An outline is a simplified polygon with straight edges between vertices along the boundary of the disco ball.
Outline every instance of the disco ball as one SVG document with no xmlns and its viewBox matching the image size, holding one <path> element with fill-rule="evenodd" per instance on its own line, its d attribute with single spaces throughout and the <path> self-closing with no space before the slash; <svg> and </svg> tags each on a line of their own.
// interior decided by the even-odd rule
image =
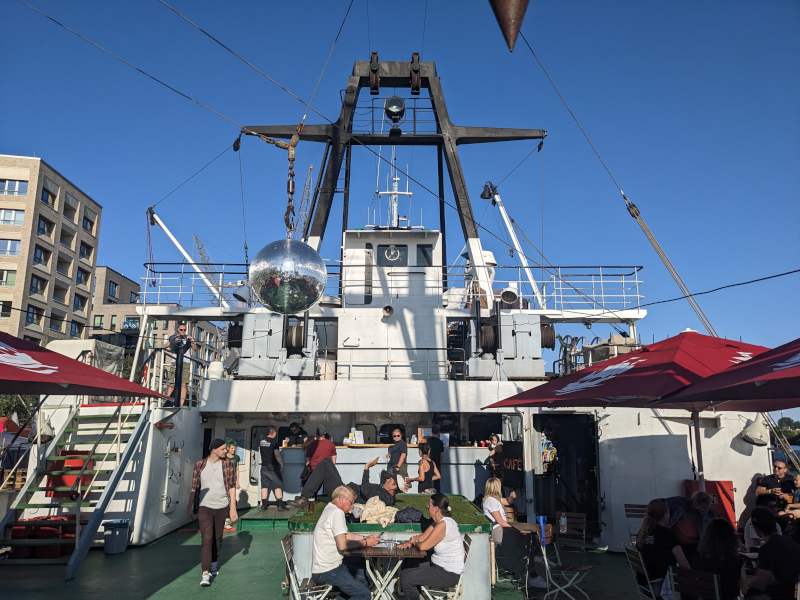
<svg viewBox="0 0 800 600">
<path fill-rule="evenodd" d="M 251 264 L 249 270 L 250 285 L 259 301 L 271 310 L 281 314 L 295 314 L 305 311 L 319 300 L 326 285 L 327 273 L 323 260 L 317 252 L 306 244 L 297 240 L 285 239 L 270 243 L 260 250 Z"/>
</svg>

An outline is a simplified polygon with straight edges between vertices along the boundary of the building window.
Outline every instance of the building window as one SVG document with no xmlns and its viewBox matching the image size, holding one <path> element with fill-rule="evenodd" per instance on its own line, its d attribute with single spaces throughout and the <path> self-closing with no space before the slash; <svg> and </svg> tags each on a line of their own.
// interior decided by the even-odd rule
<svg viewBox="0 0 800 600">
<path fill-rule="evenodd" d="M 65 198 L 63 211 L 64 217 L 73 223 L 77 221 L 78 205 L 78 200 L 68 193 L 66 193 Z"/>
<path fill-rule="evenodd" d="M 103 326 L 103 315 L 95 315 L 94 317 L 93 324 L 94 328 L 102 328 Z"/>
<path fill-rule="evenodd" d="M 0 194 L 11 195 L 23 195 L 27 193 L 28 185 L 28 181 L 7 179 L 0 179 Z"/>
<path fill-rule="evenodd" d="M 65 305 L 67 304 L 67 300 L 68 288 L 63 286 L 56 282 L 53 291 L 53 300 Z"/>
<path fill-rule="evenodd" d="M 139 328 L 140 320 L 138 316 L 126 316 L 123 322 L 122 327 L 123 330 L 138 330 Z"/>
<path fill-rule="evenodd" d="M 73 300 L 72 307 L 74 311 L 85 312 L 88 301 L 87 298 L 78 294 L 73 294 Z"/>
<path fill-rule="evenodd" d="M 84 212 L 84 215 L 82 221 L 82 228 L 90 234 L 94 235 L 94 230 L 97 217 L 94 212 L 87 208 Z"/>
<path fill-rule="evenodd" d="M 110 328 L 112 331 L 116 331 L 116 319 L 117 321 L 116 315 L 111 315 L 110 320 Z"/>
<path fill-rule="evenodd" d="M 76 281 L 78 285 L 87 285 L 90 277 L 90 273 L 84 269 L 78 267 L 76 274 Z"/>
<path fill-rule="evenodd" d="M 47 267 L 49 264 L 51 253 L 50 251 L 38 245 L 36 245 L 34 249 L 33 258 L 33 264 L 38 264 Z"/>
<path fill-rule="evenodd" d="M 64 329 L 65 315 L 64 313 L 58 313 L 52 310 L 49 319 L 49 330 L 56 332 L 63 333 Z"/>
<path fill-rule="evenodd" d="M 72 262 L 70 258 L 65 256 L 59 255 L 57 260 L 56 267 L 56 272 L 66 277 L 70 277 L 70 271 Z"/>
<path fill-rule="evenodd" d="M 14 270 L 0 269 L 0 287 L 12 287 L 15 285 L 17 272 Z"/>
<path fill-rule="evenodd" d="M 117 298 L 118 296 L 118 287 L 119 287 L 118 283 L 113 281 L 109 281 L 108 284 L 108 295 L 113 298 Z"/>
<path fill-rule="evenodd" d="M 4 239 L 0 239 L 0 255 L 9 256 L 15 256 L 19 255 L 20 249 L 20 240 Z"/>
<path fill-rule="evenodd" d="M 70 324 L 70 335 L 73 337 L 80 337 L 83 333 L 84 325 L 74 320 L 72 320 Z"/>
<path fill-rule="evenodd" d="M 44 279 L 35 275 L 31 275 L 31 277 L 29 289 L 29 293 L 34 294 L 45 295 L 47 281 Z"/>
<path fill-rule="evenodd" d="M 43 310 L 37 306 L 29 304 L 27 308 L 26 315 L 26 324 L 31 325 L 40 325 L 43 314 Z"/>
<path fill-rule="evenodd" d="M 60 233 L 59 241 L 60 245 L 69 249 L 72 250 L 73 248 L 75 237 L 75 232 L 62 226 Z"/>
<path fill-rule="evenodd" d="M 37 225 L 37 234 L 44 236 L 51 237 L 54 229 L 54 223 L 45 218 L 40 216 Z"/>
<path fill-rule="evenodd" d="M 129 302 L 130 304 L 134 304 L 138 302 L 139 294 L 136 292 L 130 292 L 129 298 Z"/>
<path fill-rule="evenodd" d="M 377 249 L 377 265 L 387 267 L 404 267 L 408 265 L 408 249 L 407 245 L 379 245 Z"/>
<path fill-rule="evenodd" d="M 51 191 L 46 188 L 42 188 L 42 190 L 40 198 L 43 203 L 49 206 L 55 210 L 55 203 L 56 195 Z"/>
<path fill-rule="evenodd" d="M 0 225 L 12 225 L 21 226 L 24 221 L 24 210 L 8 209 L 0 209 Z"/>
<path fill-rule="evenodd" d="M 85 260 L 91 262 L 93 250 L 93 247 L 81 241 L 80 245 L 79 254 L 80 258 Z"/>
<path fill-rule="evenodd" d="M 0 304 L 0 318 L 5 318 L 11 316 L 12 305 L 12 301 L 2 301 Z"/>
</svg>

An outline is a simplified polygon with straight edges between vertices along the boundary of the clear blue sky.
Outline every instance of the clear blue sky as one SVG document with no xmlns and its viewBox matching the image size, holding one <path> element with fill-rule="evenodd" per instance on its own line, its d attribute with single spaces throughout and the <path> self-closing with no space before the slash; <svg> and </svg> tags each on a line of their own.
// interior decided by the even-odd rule
<svg viewBox="0 0 800 600">
<path fill-rule="evenodd" d="M 531 4 L 523 29 L 628 194 L 635 201 L 693 291 L 800 267 L 800 35 L 800 5 L 796 2 L 558 2 L 551 0 Z M 366 0 L 356 0 L 314 104 L 332 119 L 339 109 L 339 93 L 354 62 L 376 49 L 384 59 L 407 59 L 416 49 L 438 65 L 453 120 L 460 124 L 542 127 L 550 133 L 543 152 L 533 157 L 500 188 L 509 209 L 554 264 L 641 264 L 647 301 L 676 296 L 677 290 L 522 43 L 509 55 L 485 0 L 455 3 L 435 0 L 426 1 L 369 1 L 370 28 Z M 237 137 L 236 127 L 170 93 L 75 38 L 15 1 L 0 6 L 4 28 L 0 41 L 5 85 L 0 103 L 0 153 L 42 156 L 104 206 L 99 261 L 138 278 L 145 255 L 145 209 Z M 263 80 L 153 0 L 130 3 L 33 1 L 36 5 L 156 75 L 245 124 L 297 122 L 303 106 Z M 220 2 L 175 0 L 175 5 L 301 96 L 309 96 L 347 2 Z M 242 230 L 237 159 L 231 152 L 158 208 L 186 245 L 199 233 L 214 261 L 242 260 Z M 699 300 L 720 334 L 772 346 L 800 336 L 796 310 L 800 275 L 705 296 Z M 286 155 L 250 138 L 243 143 L 248 237 L 251 253 L 282 234 Z M 500 233 L 500 221 L 477 197 L 484 179 L 501 179 L 532 147 L 528 143 L 461 148 L 475 212 L 487 226 Z M 658 339 L 699 324 L 686 303 L 654 307 L 640 328 L 643 340 Z M 375 160 L 363 152 L 354 156 L 352 224 L 362 224 L 374 184 Z M 421 151 L 399 157 L 428 185 L 434 187 L 433 154 Z M 309 163 L 318 168 L 320 148 L 303 143 L 298 156 L 299 188 Z M 414 214 L 423 207 L 426 224 L 435 224 L 434 199 L 417 189 Z M 335 255 L 338 222 L 334 210 L 324 252 Z M 155 254 L 166 260 L 176 257 L 161 235 L 155 235 Z M 450 249 L 462 247 L 455 212 L 450 212 Z M 488 238 L 484 243 L 502 257 L 505 252 Z"/>
</svg>

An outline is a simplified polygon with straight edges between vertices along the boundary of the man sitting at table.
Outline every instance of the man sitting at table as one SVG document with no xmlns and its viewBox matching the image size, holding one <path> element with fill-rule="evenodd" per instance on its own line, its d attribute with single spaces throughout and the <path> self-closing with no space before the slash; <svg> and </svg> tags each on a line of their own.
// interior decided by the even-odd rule
<svg viewBox="0 0 800 600">
<path fill-rule="evenodd" d="M 758 507 L 752 512 L 751 521 L 757 533 L 767 540 L 758 551 L 758 569 L 755 574 L 746 584 L 748 590 L 746 598 L 768 598 L 772 600 L 793 600 L 795 584 L 800 574 L 800 546 L 788 537 L 778 534 L 776 519 L 770 510 L 764 507 Z M 763 595 L 758 594 L 763 591 Z"/>
<path fill-rule="evenodd" d="M 369 483 L 369 471 L 380 460 L 376 458 L 365 464 L 363 472 L 361 485 L 351 482 L 347 486 L 353 491 L 357 498 L 361 497 L 365 501 L 372 497 L 377 496 L 388 506 L 393 506 L 398 489 L 397 482 L 394 475 L 386 471 L 381 472 L 380 485 Z M 319 463 L 312 472 L 301 490 L 300 496 L 291 503 L 294 506 L 302 506 L 308 500 L 314 497 L 321 487 L 328 493 L 344 484 L 337 468 L 330 459 L 326 458 Z"/>
<path fill-rule="evenodd" d="M 768 494 L 772 494 L 783 500 L 788 504 L 793 502 L 793 495 L 794 483 L 792 475 L 788 471 L 787 464 L 781 460 L 775 460 L 773 463 L 773 474 L 762 477 L 757 481 L 757 486 L 755 492 L 757 496 Z"/>
<path fill-rule="evenodd" d="M 363 560 L 358 565 L 346 564 L 342 555 L 344 552 L 377 545 L 380 537 L 376 535 L 367 536 L 348 532 L 345 515 L 351 511 L 355 498 L 353 491 L 346 486 L 340 486 L 333 490 L 331 502 L 326 505 L 319 518 L 313 532 L 312 563 L 312 578 L 315 582 L 333 586 L 352 600 L 370 600 L 371 594 L 364 575 Z"/>
</svg>

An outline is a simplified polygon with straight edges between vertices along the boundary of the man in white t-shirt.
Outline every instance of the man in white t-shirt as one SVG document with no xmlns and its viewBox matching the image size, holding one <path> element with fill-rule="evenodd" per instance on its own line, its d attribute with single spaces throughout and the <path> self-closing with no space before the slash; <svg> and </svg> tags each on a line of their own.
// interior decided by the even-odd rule
<svg viewBox="0 0 800 600">
<path fill-rule="evenodd" d="M 348 486 L 339 486 L 333 491 L 330 502 L 323 511 L 315 527 L 313 535 L 312 570 L 312 579 L 318 583 L 331 585 L 348 596 L 351 600 L 370 600 L 371 594 L 362 570 L 355 575 L 344 562 L 342 554 L 345 550 L 377 545 L 380 537 L 376 535 L 366 536 L 348 532 L 345 514 L 351 511 L 355 498 L 353 491 Z"/>
</svg>

